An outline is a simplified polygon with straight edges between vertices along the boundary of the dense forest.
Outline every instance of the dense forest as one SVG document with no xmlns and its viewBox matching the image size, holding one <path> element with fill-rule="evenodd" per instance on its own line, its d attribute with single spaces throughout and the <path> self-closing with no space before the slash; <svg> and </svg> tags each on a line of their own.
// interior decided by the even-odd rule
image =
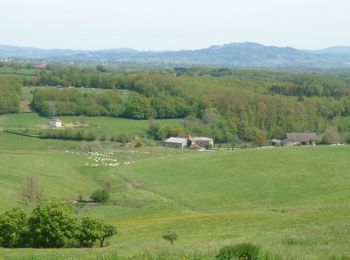
<svg viewBox="0 0 350 260">
<path fill-rule="evenodd" d="M 21 80 L 11 79 L 1 78 L 0 81 L 0 114 L 14 113 L 18 113 L 20 109 L 20 103 L 22 87 L 22 83 Z"/>
<path fill-rule="evenodd" d="M 180 68 L 152 71 L 110 71 L 100 65 L 95 68 L 81 68 L 77 66 L 48 65 L 47 69 L 42 71 L 36 77 L 23 77 L 23 86 L 52 86 L 56 88 L 37 88 L 34 92 L 33 107 L 39 114 L 47 116 L 62 115 L 110 116 L 136 119 L 165 118 L 184 118 L 183 125 L 181 129 L 158 129 L 158 125 L 152 125 L 149 134 L 156 139 L 161 139 L 173 133 L 188 133 L 211 136 L 218 142 L 234 143 L 238 140 L 254 142 L 258 139 L 277 138 L 284 138 L 287 132 L 304 132 L 312 131 L 323 133 L 330 130 L 340 132 L 348 140 L 347 134 L 350 130 L 350 77 L 345 74 L 308 73 L 276 71 L 209 68 L 200 67 L 194 68 Z M 89 88 L 106 89 L 106 91 L 81 91 Z M 122 95 L 120 90 L 126 91 Z"/>
<path fill-rule="evenodd" d="M 106 71 L 103 67 L 99 67 L 95 70 L 89 69 L 79 69 L 75 67 L 56 67 L 42 73 L 33 84 L 57 86 L 67 86 L 111 89 L 111 91 L 100 93 L 85 93 L 73 88 L 36 89 L 34 96 L 34 108 L 43 115 L 50 115 L 50 107 L 54 106 L 57 115 L 79 115 L 96 116 L 100 115 L 138 119 L 159 118 L 186 118 L 183 131 L 214 137 L 219 142 L 233 142 L 238 139 L 246 141 L 255 141 L 258 135 L 264 135 L 268 138 L 283 138 L 287 132 L 307 131 L 323 132 L 334 126 L 344 133 L 350 128 L 349 120 L 350 110 L 350 78 L 345 76 L 332 76 L 324 74 L 306 73 L 294 73 L 267 71 L 194 68 L 176 68 L 172 71 L 139 72 L 119 73 Z M 118 89 L 129 89 L 128 95 L 122 96 L 118 93 Z"/>
</svg>

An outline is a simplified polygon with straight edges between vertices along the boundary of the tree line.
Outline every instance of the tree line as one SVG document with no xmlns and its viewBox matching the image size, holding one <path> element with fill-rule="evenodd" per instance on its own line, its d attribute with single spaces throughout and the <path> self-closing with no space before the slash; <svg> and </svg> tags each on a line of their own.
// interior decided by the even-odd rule
<svg viewBox="0 0 350 260">
<path fill-rule="evenodd" d="M 220 77 L 214 77 L 205 75 L 179 76 L 171 73 L 161 72 L 147 72 L 133 73 L 91 72 L 91 77 L 97 76 L 110 81 L 107 85 L 97 83 L 97 87 L 109 87 L 111 91 L 84 93 L 74 88 L 54 89 L 37 89 L 34 94 L 34 107 L 40 114 L 49 115 L 49 102 L 54 102 L 58 115 L 77 115 L 122 117 L 136 119 L 161 118 L 186 118 L 182 131 L 194 134 L 211 136 L 218 142 L 235 142 L 235 140 L 256 141 L 258 136 L 264 135 L 268 138 L 283 138 L 287 132 L 324 132 L 327 128 L 337 126 L 336 122 L 342 121 L 340 130 L 348 127 L 346 118 L 350 116 L 349 77 L 340 78 L 334 76 L 277 72 L 251 71 L 239 71 Z M 65 76 L 69 80 L 71 74 L 77 77 L 89 75 L 87 71 L 66 74 L 61 70 L 54 72 L 47 72 Z M 130 89 L 129 94 L 122 96 L 113 88 Z"/>
<path fill-rule="evenodd" d="M 136 119 L 163 118 L 185 118 L 182 131 L 198 135 L 205 135 L 213 137 L 218 142 L 235 142 L 235 140 L 256 141 L 259 136 L 266 136 L 266 138 L 283 138 L 287 132 L 314 132 L 323 133 L 329 128 L 335 128 L 340 132 L 345 132 L 349 130 L 350 104 L 349 88 L 350 84 L 350 77 L 346 75 L 331 75 L 316 73 L 302 73 L 275 71 L 201 68 L 176 68 L 172 70 L 158 71 L 145 71 L 117 72 L 109 71 L 103 68 L 82 68 L 71 66 L 49 66 L 47 71 L 42 71 L 38 77 L 32 77 L 26 84 L 57 86 L 74 86 L 70 88 L 37 89 L 34 94 L 33 107 L 42 115 L 50 115 L 50 111 L 53 105 L 58 115 L 74 115 L 122 117 Z M 95 88 L 109 89 L 105 91 L 79 91 L 73 87 Z M 121 95 L 117 89 L 129 90 L 126 95 Z"/>
<path fill-rule="evenodd" d="M 106 239 L 118 233 L 115 227 L 105 223 L 101 220 L 86 216 L 81 218 L 75 216 L 73 208 L 67 204 L 56 202 L 47 202 L 39 205 L 29 215 L 22 209 L 17 207 L 5 212 L 0 215 L 0 246 L 11 248 L 22 248 L 26 247 L 43 248 L 81 247 L 91 247 L 96 243 L 103 247 Z"/>
<path fill-rule="evenodd" d="M 0 114 L 17 113 L 20 111 L 20 105 L 22 86 L 22 81 L 18 79 L 14 79 L 0 78 Z"/>
<path fill-rule="evenodd" d="M 147 119 L 152 117 L 159 118 L 179 118 L 184 117 L 190 114 L 191 108 L 182 97 L 163 95 L 150 97 L 137 93 L 129 93 L 126 97 L 122 97 L 119 92 L 115 90 L 99 93 L 84 93 L 80 90 L 67 88 L 63 89 L 58 89 L 54 88 L 50 89 L 41 89 L 39 88 L 34 91 L 33 106 L 41 115 L 50 116 L 53 107 L 56 115 L 72 115 L 101 116 L 122 117 L 136 119 Z"/>
</svg>

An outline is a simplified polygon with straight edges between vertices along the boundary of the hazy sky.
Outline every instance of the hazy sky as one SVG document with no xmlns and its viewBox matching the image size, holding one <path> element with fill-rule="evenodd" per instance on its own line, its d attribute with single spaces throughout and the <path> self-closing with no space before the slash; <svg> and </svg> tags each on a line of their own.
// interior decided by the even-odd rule
<svg viewBox="0 0 350 260">
<path fill-rule="evenodd" d="M 145 50 L 170 50 L 203 48 L 212 45 L 234 42 L 254 41 L 269 45 L 286 46 L 311 49 L 327 47 L 333 45 L 350 45 L 350 0 L 0 0 L 0 44 L 6 44 L 47 48 L 98 49 L 127 47 Z"/>
</svg>

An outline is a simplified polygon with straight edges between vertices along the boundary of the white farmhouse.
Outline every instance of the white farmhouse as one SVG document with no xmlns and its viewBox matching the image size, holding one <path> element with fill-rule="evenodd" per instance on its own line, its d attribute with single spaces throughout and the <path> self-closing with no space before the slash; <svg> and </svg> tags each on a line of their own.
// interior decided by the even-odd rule
<svg viewBox="0 0 350 260">
<path fill-rule="evenodd" d="M 60 128 L 58 127 L 62 127 L 62 122 L 61 120 L 57 118 L 52 118 L 54 119 L 50 120 L 49 125 L 53 127 Z"/>
<path fill-rule="evenodd" d="M 187 138 L 175 137 L 171 137 L 167 139 L 166 139 L 164 143 L 165 146 L 168 147 L 184 149 L 185 148 L 188 146 L 188 140 Z"/>
</svg>

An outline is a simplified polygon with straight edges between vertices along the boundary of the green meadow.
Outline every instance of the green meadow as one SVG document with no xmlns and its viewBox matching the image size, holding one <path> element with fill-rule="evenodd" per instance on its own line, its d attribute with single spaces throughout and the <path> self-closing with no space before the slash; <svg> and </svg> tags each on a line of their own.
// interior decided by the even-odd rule
<svg viewBox="0 0 350 260">
<path fill-rule="evenodd" d="M 348 259 L 350 252 L 349 242 L 350 238 L 350 146 L 329 146 L 265 149 L 216 150 L 211 152 L 183 151 L 158 147 L 143 147 L 130 150 L 109 142 L 102 143 L 104 150 L 111 152 L 110 156 L 118 161 L 118 166 L 107 166 L 91 167 L 92 157 L 78 149 L 81 142 L 37 139 L 0 132 L 0 212 L 15 206 L 21 206 L 29 211 L 34 205 L 24 204 L 23 199 L 27 176 L 34 176 L 38 178 L 43 200 L 73 201 L 80 196 L 87 198 L 95 190 L 110 184 L 111 200 L 105 205 L 75 207 L 79 215 L 89 215 L 100 218 L 117 227 L 119 233 L 109 241 L 110 245 L 102 249 L 0 249 L 0 259 L 123 259 L 127 258 L 146 259 L 149 254 L 168 260 L 171 256 L 175 259 L 213 259 L 221 246 L 243 242 L 250 242 L 258 245 L 277 259 Z M 126 132 L 141 133 L 149 122 L 99 117 L 86 119 L 92 128 L 96 124 L 102 132 Z M 40 117 L 33 113 L 0 116 L 0 129 L 37 129 L 46 126 L 48 119 Z M 172 246 L 162 238 L 162 234 L 169 230 L 177 233 L 180 239 Z M 73 123 L 74 117 L 62 117 L 63 122 Z M 162 124 L 180 123 L 172 120 L 161 120 Z"/>
<path fill-rule="evenodd" d="M 0 74 L 3 74 L 7 76 L 37 76 L 40 72 L 40 70 L 38 69 L 33 68 L 33 69 L 22 68 L 16 69 L 12 67 L 6 66 L 2 66 L 4 67 L 0 67 Z"/>
<path fill-rule="evenodd" d="M 84 117 L 86 126 L 85 129 L 95 132 L 99 136 L 103 135 L 107 138 L 123 133 L 131 135 L 142 135 L 146 131 L 150 124 L 150 120 L 133 120 L 120 118 L 102 117 Z M 19 132 L 26 132 L 36 134 L 41 131 L 49 128 L 48 124 L 50 120 L 48 117 L 42 117 L 35 113 L 23 113 L 19 114 L 15 114 L 0 116 L 0 129 L 2 128 L 8 130 Z M 76 116 L 61 116 L 60 118 L 66 127 L 74 127 L 74 122 L 80 119 Z M 181 119 L 164 119 L 160 120 L 155 120 L 162 126 L 169 126 L 181 124 Z"/>
</svg>

